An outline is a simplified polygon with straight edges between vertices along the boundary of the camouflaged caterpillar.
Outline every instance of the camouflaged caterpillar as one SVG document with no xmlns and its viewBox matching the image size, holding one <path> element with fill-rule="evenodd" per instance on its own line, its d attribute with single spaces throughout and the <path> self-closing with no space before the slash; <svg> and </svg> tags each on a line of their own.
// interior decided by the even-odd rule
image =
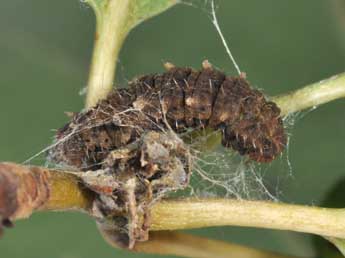
<svg viewBox="0 0 345 258">
<path fill-rule="evenodd" d="M 91 215 L 95 217 L 102 231 L 111 232 L 111 236 L 118 246 L 131 249 L 137 241 L 147 241 L 150 225 L 150 207 L 170 192 L 186 188 L 189 183 L 193 162 L 189 149 L 175 133 L 184 133 L 188 128 L 199 129 L 208 127 L 222 131 L 222 144 L 233 149 L 257 162 L 270 162 L 283 151 L 287 141 L 279 108 L 273 102 L 267 101 L 261 92 L 251 88 L 244 75 L 237 77 L 227 76 L 222 72 L 214 68 L 205 60 L 200 71 L 189 68 L 179 68 L 169 63 L 165 63 L 166 73 L 142 76 L 130 82 L 128 89 L 115 89 L 93 108 L 73 115 L 72 120 L 57 132 L 56 141 L 49 151 L 48 160 L 57 165 L 77 171 L 84 186 L 98 194 L 93 204 Z"/>
<path fill-rule="evenodd" d="M 59 130 L 56 137 L 57 141 L 64 139 L 61 144 L 57 144 L 50 152 L 49 156 L 54 163 L 76 168 L 82 170 L 94 170 L 100 168 L 100 165 L 110 151 L 133 142 L 145 132 L 151 130 L 160 130 L 167 127 L 164 118 L 173 130 L 178 133 L 182 132 L 189 128 L 203 128 L 208 127 L 222 131 L 222 143 L 225 147 L 229 147 L 257 162 L 270 162 L 283 151 L 287 141 L 282 120 L 279 109 L 275 103 L 268 101 L 260 91 L 251 88 L 244 75 L 238 76 L 227 76 L 222 72 L 212 67 L 208 61 L 204 61 L 200 71 L 189 68 L 179 68 L 169 63 L 164 64 L 167 72 L 160 74 L 154 74 L 142 76 L 130 82 L 128 89 L 117 89 L 111 92 L 106 99 L 102 100 L 92 109 L 76 114 L 69 123 Z"/>
</svg>

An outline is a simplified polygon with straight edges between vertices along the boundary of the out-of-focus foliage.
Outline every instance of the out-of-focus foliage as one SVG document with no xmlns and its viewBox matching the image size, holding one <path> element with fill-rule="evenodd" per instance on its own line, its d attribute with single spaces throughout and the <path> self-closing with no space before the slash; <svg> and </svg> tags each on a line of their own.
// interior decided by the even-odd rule
<svg viewBox="0 0 345 258">
<path fill-rule="evenodd" d="M 52 129 L 58 128 L 67 121 L 63 111 L 79 111 L 83 106 L 83 96 L 79 95 L 86 83 L 94 33 L 94 16 L 90 8 L 76 0 L 45 1 L 41 0 L 31 1 L 13 0 L 2 2 L 0 10 L 0 116 L 1 120 L 0 135 L 0 159 L 21 162 L 50 143 L 54 133 Z M 219 23 L 241 68 L 245 71 L 253 85 L 262 89 L 269 95 L 286 92 L 344 71 L 345 63 L 344 43 L 330 1 L 319 0 L 309 1 L 242 0 L 226 1 L 217 1 Z M 343 100 L 338 100 L 308 113 L 304 112 L 296 116 L 294 125 L 289 130 L 291 137 L 288 151 L 291 169 L 284 156 L 262 171 L 267 187 L 283 201 L 304 204 L 319 204 L 329 190 L 345 173 L 344 152 L 345 127 L 344 112 L 345 104 Z M 162 63 L 168 61 L 181 65 L 200 67 L 202 59 L 209 59 L 211 63 L 231 74 L 236 73 L 209 18 L 209 9 L 204 7 L 204 1 L 192 0 L 192 5 L 180 4 L 164 13 L 139 25 L 130 34 L 125 43 L 118 62 L 118 83 L 122 84 L 136 75 L 163 71 Z M 65 213 L 45 213 L 35 215 L 28 220 L 18 222 L 15 229 L 6 231 L 6 235 L 0 242 L 1 257 L 36 257 L 82 258 L 101 257 L 154 257 L 140 254 L 132 254 L 112 248 L 103 241 L 92 220 L 81 214 Z M 308 235 L 294 233 L 236 228 L 213 228 L 193 231 L 201 235 L 299 255 L 310 256 L 316 253 Z M 42 165 L 44 156 L 34 162 Z"/>
</svg>

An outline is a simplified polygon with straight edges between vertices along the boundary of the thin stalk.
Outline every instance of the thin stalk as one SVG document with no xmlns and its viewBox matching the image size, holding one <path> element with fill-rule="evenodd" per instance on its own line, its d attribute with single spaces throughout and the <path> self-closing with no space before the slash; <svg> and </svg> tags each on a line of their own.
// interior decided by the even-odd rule
<svg viewBox="0 0 345 258">
<path fill-rule="evenodd" d="M 244 246 L 232 243 L 214 240 L 188 234 L 178 232 L 166 231 L 161 231 L 159 232 L 151 232 L 150 235 L 149 240 L 145 242 L 137 242 L 134 248 L 134 251 L 151 254 L 168 255 L 172 255 L 184 257 L 199 258 L 239 258 L 237 257 L 246 258 L 296 258 L 298 257 L 285 255 Z"/>
<path fill-rule="evenodd" d="M 90 0 L 84 0 L 95 10 L 96 20 L 96 29 L 94 47 L 89 76 L 88 83 L 86 101 L 86 109 L 94 106 L 99 100 L 105 98 L 113 87 L 117 61 L 121 47 L 126 37 L 132 28 L 141 22 L 162 12 L 178 3 L 178 0 Z"/>
<path fill-rule="evenodd" d="M 92 59 L 87 89 L 86 104 L 87 108 L 94 106 L 99 100 L 105 98 L 113 86 L 114 77 L 118 55 L 124 40 L 130 29 L 127 23 L 130 13 L 130 0 L 122 0 L 120 1 L 108 1 L 107 4 L 100 7 L 94 8 L 96 11 L 96 18 L 97 23 L 96 30 L 93 54 Z"/>
<path fill-rule="evenodd" d="M 331 238 L 345 238 L 345 209 L 324 208 L 262 201 L 254 201 L 223 199 L 202 199 L 192 198 L 190 199 L 166 200 L 157 203 L 151 208 L 152 221 L 150 230 L 154 231 L 199 228 L 218 226 L 236 226 L 265 228 L 301 232 L 315 234 Z M 66 171 L 59 171 L 36 167 L 27 167 L 9 163 L 0 163 L 0 217 L 14 220 L 30 216 L 33 211 L 52 210 L 77 210 L 89 213 L 93 201 L 94 195 L 80 185 L 77 177 Z"/>
<path fill-rule="evenodd" d="M 238 226 L 264 228 L 294 231 L 341 238 L 345 238 L 345 209 L 339 209 L 325 208 L 260 201 L 252 201 L 225 199 L 197 199 L 187 199 L 163 201 L 159 203 L 152 208 L 152 221 L 151 230 L 172 230 L 198 228 L 217 226 Z"/>
<path fill-rule="evenodd" d="M 306 86 L 293 92 L 278 96 L 272 98 L 272 101 L 276 103 L 280 108 L 283 116 L 312 107 L 321 105 L 331 101 L 345 97 L 345 72 L 334 76 L 328 79 L 315 83 Z"/>
<path fill-rule="evenodd" d="M 42 210 L 52 211 L 69 210 L 77 210 L 87 212 L 90 210 L 94 199 L 93 193 L 84 187 L 80 183 L 80 179 L 76 176 L 62 171 L 54 170 L 49 170 L 49 185 L 50 193 L 47 202 L 43 204 L 40 208 Z"/>
</svg>

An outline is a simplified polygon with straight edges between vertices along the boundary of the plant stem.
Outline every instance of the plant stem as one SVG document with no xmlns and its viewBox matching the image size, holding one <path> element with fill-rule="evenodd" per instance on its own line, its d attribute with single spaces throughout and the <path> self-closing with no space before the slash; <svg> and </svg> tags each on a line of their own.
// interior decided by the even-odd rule
<svg viewBox="0 0 345 258">
<path fill-rule="evenodd" d="M 81 211 L 88 212 L 92 205 L 94 198 L 93 193 L 81 185 L 78 177 L 71 174 L 56 170 L 49 170 L 49 184 L 50 194 L 48 199 L 46 203 L 39 208 L 42 210 L 52 211 L 67 210 L 77 210 Z"/>
<path fill-rule="evenodd" d="M 276 103 L 280 108 L 283 116 L 299 111 L 326 103 L 336 99 L 343 98 L 345 97 L 345 72 L 334 76 L 328 79 L 309 85 L 290 93 L 284 95 L 273 97 L 272 101 Z"/>
<path fill-rule="evenodd" d="M 335 238 L 345 238 L 345 209 L 323 208 L 262 201 L 253 201 L 226 199 L 194 199 L 167 200 L 156 203 L 151 209 L 152 219 L 151 230 L 172 230 L 219 226 L 237 226 L 266 228 L 310 233 Z M 4 218 L 18 219 L 28 217 L 34 210 L 77 210 L 89 212 L 94 196 L 86 189 L 80 186 L 78 178 L 68 172 L 59 171 L 36 167 L 26 167 L 10 163 L 0 163 L 0 215 Z M 15 208 L 7 204 L 16 204 Z"/>
<path fill-rule="evenodd" d="M 86 99 L 86 107 L 88 108 L 93 106 L 101 99 L 105 98 L 111 89 L 113 85 L 115 71 L 117 60 L 117 58 L 123 42 L 130 29 L 131 28 L 127 25 L 129 14 L 130 0 L 122 0 L 120 1 L 108 1 L 107 5 L 99 6 L 97 10 L 94 6 L 96 13 L 96 19 L 97 23 L 96 30 L 94 48 L 91 65 L 89 76 L 88 87 Z"/>
<path fill-rule="evenodd" d="M 345 209 L 339 209 L 323 208 L 262 201 L 252 201 L 225 199 L 183 199 L 181 200 L 175 200 L 163 201 L 154 206 L 152 210 L 152 221 L 151 230 L 172 230 L 196 228 L 216 226 L 239 226 L 265 228 L 294 231 L 334 237 L 345 238 Z"/>
<path fill-rule="evenodd" d="M 135 243 L 134 251 L 152 254 L 167 255 L 172 255 L 186 257 L 209 258 L 231 258 L 231 257 L 235 258 L 239 257 L 244 258 L 295 258 L 297 257 L 284 255 L 247 247 L 240 245 L 221 241 L 213 240 L 188 234 L 178 232 L 166 231 L 162 231 L 158 232 L 151 232 L 148 241 Z"/>
<path fill-rule="evenodd" d="M 96 29 L 94 47 L 89 76 L 86 100 L 86 109 L 94 106 L 99 100 L 104 98 L 111 90 L 113 86 L 118 56 L 122 45 L 126 37 L 132 28 L 141 22 L 164 11 L 179 2 L 176 0 L 91 0 L 84 0 L 95 10 L 96 20 Z"/>
<path fill-rule="evenodd" d="M 33 211 L 42 210 L 69 210 L 73 209 L 87 212 L 90 208 L 94 197 L 91 192 L 79 184 L 80 179 L 73 175 L 62 171 L 52 170 L 40 167 L 31 167 L 23 166 L 12 163 L 0 163 L 0 218 L 19 219 L 29 217 Z"/>
</svg>

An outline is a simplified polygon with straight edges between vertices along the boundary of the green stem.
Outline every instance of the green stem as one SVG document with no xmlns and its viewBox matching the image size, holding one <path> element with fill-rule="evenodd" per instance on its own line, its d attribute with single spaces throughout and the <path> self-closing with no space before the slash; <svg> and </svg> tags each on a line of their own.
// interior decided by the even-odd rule
<svg viewBox="0 0 345 258">
<path fill-rule="evenodd" d="M 117 60 L 118 55 L 124 40 L 130 29 L 127 25 L 129 13 L 130 0 L 122 0 L 120 1 L 109 1 L 107 5 L 100 6 L 94 5 L 97 20 L 97 24 L 95 38 L 95 42 L 91 66 L 89 75 L 88 88 L 86 99 L 86 107 L 88 108 L 93 106 L 97 103 L 99 99 L 105 98 L 108 93 L 112 88 L 113 84 Z"/>
<path fill-rule="evenodd" d="M 126 37 L 132 28 L 141 22 L 159 13 L 176 4 L 178 0 L 85 0 L 94 9 L 96 17 L 96 28 L 94 48 L 90 70 L 88 83 L 88 87 L 86 99 L 86 107 L 89 108 L 95 105 L 101 99 L 105 98 L 107 94 L 111 91 L 114 82 L 117 60 L 122 45 Z"/>
<path fill-rule="evenodd" d="M 336 99 L 343 98 L 345 97 L 345 72 L 334 76 L 330 78 L 304 87 L 293 92 L 271 98 L 276 104 L 280 107 L 281 111 L 284 116 L 289 114 L 326 103 Z"/>
<path fill-rule="evenodd" d="M 345 238 L 345 209 L 339 209 L 325 208 L 260 201 L 233 200 L 231 199 L 199 199 L 194 198 L 187 199 L 163 201 L 156 204 L 152 209 L 152 221 L 151 230 L 173 230 L 199 228 L 217 226 L 238 226 L 264 228 L 294 231 L 314 234 L 332 237 Z"/>
<path fill-rule="evenodd" d="M 205 199 L 191 198 L 187 199 L 167 200 L 156 203 L 151 209 L 151 230 L 172 230 L 221 226 L 236 226 L 266 228 L 310 233 L 325 236 L 329 239 L 345 238 L 345 209 L 323 208 L 262 201 L 252 201 L 228 199 Z M 71 209 L 89 212 L 94 196 L 80 186 L 72 172 L 51 170 L 46 168 L 21 166 L 13 163 L 0 163 L 0 176 L 12 179 L 13 185 L 6 179 L 0 187 L 4 193 L 0 199 L 0 211 L 15 220 L 28 216 L 35 210 L 67 210 Z M 11 214 L 10 206 L 3 205 L 1 210 L 1 204 L 9 204 L 14 196 L 19 196 L 18 209 L 20 213 Z M 32 205 L 34 198 L 25 198 L 36 192 L 44 193 L 49 191 L 49 195 L 41 194 L 43 199 L 38 199 L 39 206 Z M 336 240 L 339 247 L 341 240 Z M 41 178 L 45 180 L 35 180 Z M 39 189 L 47 189 L 45 191 Z"/>
<path fill-rule="evenodd" d="M 246 258 L 298 258 L 294 256 L 285 255 L 248 247 L 232 243 L 215 240 L 173 231 L 161 231 L 157 232 L 150 232 L 149 241 L 136 243 L 134 250 L 140 252 L 152 254 L 167 255 L 172 255 L 184 257 L 213 258 L 215 257 L 220 258 L 239 258 L 237 257 Z"/>
</svg>

